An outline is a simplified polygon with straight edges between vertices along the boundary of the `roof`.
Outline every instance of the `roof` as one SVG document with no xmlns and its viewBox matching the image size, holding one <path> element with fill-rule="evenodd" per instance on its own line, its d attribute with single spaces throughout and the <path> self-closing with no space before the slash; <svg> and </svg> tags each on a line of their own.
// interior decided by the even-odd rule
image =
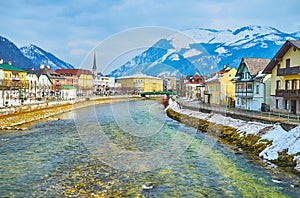
<svg viewBox="0 0 300 198">
<path fill-rule="evenodd" d="M 64 85 L 60 87 L 62 88 L 60 89 L 76 89 L 74 86 L 70 85 Z"/>
<path fill-rule="evenodd" d="M 242 58 L 241 65 L 244 62 L 247 67 L 249 71 L 250 75 L 255 76 L 261 71 L 264 70 L 269 63 L 271 61 L 267 58 Z"/>
<path fill-rule="evenodd" d="M 222 75 L 216 74 L 215 75 L 211 77 L 206 80 L 205 79 L 205 83 L 214 82 L 218 82 L 220 78 L 221 76 L 222 78 Z"/>
<path fill-rule="evenodd" d="M 55 72 L 63 75 L 67 75 L 72 74 L 72 76 L 78 76 L 78 77 L 82 74 L 92 75 L 92 72 L 90 70 L 82 69 L 56 69 Z"/>
<path fill-rule="evenodd" d="M 198 72 L 196 72 L 194 76 L 189 77 L 188 80 L 187 84 L 203 84 L 204 82 L 204 78 L 200 76 Z"/>
<path fill-rule="evenodd" d="M 218 82 L 221 77 L 226 73 L 227 73 L 233 69 L 234 68 L 226 67 L 224 68 L 215 74 L 211 77 L 205 80 L 205 83 L 210 82 Z"/>
<path fill-rule="evenodd" d="M 300 50 L 300 40 L 287 40 L 275 55 L 267 66 L 264 70 L 263 73 L 271 73 L 273 69 L 278 63 L 286 53 L 291 47 L 295 47 L 296 49 Z"/>
<path fill-rule="evenodd" d="M 24 72 L 26 71 L 22 69 L 12 65 L 5 63 L 1 64 L 0 65 L 0 69 L 11 71 L 15 71 Z"/>
<path fill-rule="evenodd" d="M 139 72 L 140 73 L 135 74 L 131 76 L 128 76 L 118 77 L 117 80 L 122 79 L 139 78 L 144 78 L 153 79 L 162 80 L 162 79 L 157 77 L 151 76 L 146 75 Z"/>
<path fill-rule="evenodd" d="M 44 74 L 45 76 L 46 74 L 49 78 L 60 79 L 64 79 L 62 75 L 48 68 L 44 68 L 42 69 L 36 70 L 36 73 L 38 77 L 39 77 Z"/>
</svg>

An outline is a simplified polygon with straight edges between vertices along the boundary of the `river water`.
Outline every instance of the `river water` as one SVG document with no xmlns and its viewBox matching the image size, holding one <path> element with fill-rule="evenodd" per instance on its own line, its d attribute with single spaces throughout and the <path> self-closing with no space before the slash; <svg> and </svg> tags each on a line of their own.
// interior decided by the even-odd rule
<svg viewBox="0 0 300 198">
<path fill-rule="evenodd" d="M 0 197 L 127 197 L 268 197 L 300 197 L 300 189 L 292 186 L 299 178 L 278 168 L 263 163 L 246 155 L 237 155 L 232 147 L 218 143 L 215 139 L 194 129 L 183 125 L 167 117 L 161 105 L 152 100 L 142 100 L 92 106 L 61 115 L 60 119 L 36 124 L 25 131 L 1 131 L 0 136 Z M 150 182 L 153 184 L 151 189 L 145 189 L 144 185 Z"/>
</svg>

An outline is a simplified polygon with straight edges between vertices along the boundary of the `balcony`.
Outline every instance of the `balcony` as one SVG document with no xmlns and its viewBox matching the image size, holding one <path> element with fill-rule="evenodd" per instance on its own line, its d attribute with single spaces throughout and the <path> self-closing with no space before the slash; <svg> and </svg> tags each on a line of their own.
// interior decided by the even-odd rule
<svg viewBox="0 0 300 198">
<path fill-rule="evenodd" d="M 277 70 L 277 76 L 283 76 L 292 75 L 299 74 L 300 72 L 300 66 L 293 66 L 295 67 L 286 68 L 282 68 Z"/>
<path fill-rule="evenodd" d="M 276 89 L 276 97 L 286 97 L 284 98 L 291 97 L 300 97 L 300 89 L 288 90 L 280 89 Z"/>
<path fill-rule="evenodd" d="M 235 96 L 241 98 L 253 98 L 253 90 L 242 91 L 238 90 L 240 91 L 236 91 Z"/>
</svg>

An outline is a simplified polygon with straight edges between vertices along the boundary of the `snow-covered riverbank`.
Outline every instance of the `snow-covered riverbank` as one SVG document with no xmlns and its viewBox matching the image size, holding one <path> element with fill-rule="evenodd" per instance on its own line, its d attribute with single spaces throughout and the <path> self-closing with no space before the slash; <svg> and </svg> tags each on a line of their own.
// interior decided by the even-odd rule
<svg viewBox="0 0 300 198">
<path fill-rule="evenodd" d="M 251 138 L 250 144 L 254 148 L 263 148 L 263 150 L 258 150 L 257 154 L 262 158 L 275 162 L 279 160 L 284 164 L 284 160 L 286 159 L 286 164 L 291 162 L 287 159 L 292 159 L 293 165 L 296 170 L 300 171 L 300 125 L 288 131 L 282 128 L 280 124 L 265 124 L 258 122 L 252 122 L 246 121 L 239 119 L 235 119 L 218 114 L 210 113 L 204 113 L 186 109 L 181 109 L 177 103 L 170 99 L 169 101 L 169 105 L 166 110 L 169 109 L 174 111 L 181 115 L 185 115 L 189 117 L 196 118 L 206 122 L 211 123 L 218 125 L 229 127 L 233 129 L 231 135 L 238 134 L 238 141 L 245 141 L 245 139 Z M 227 141 L 229 139 L 228 132 L 226 132 Z M 226 137 L 221 132 L 220 136 Z M 258 140 L 253 142 L 253 139 Z"/>
</svg>

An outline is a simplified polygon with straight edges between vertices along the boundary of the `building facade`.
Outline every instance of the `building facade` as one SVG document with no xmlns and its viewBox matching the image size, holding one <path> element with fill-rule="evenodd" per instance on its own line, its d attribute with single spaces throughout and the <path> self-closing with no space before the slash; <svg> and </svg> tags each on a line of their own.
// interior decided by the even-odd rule
<svg viewBox="0 0 300 198">
<path fill-rule="evenodd" d="M 272 59 L 263 72 L 267 74 L 271 74 L 271 80 L 270 103 L 270 110 L 275 112 L 279 112 L 296 114 L 300 114 L 300 40 L 287 40 Z"/>
<path fill-rule="evenodd" d="M 3 63 L 3 60 L 1 60 L 0 69 L 1 70 L 0 75 L 0 103 L 2 106 L 6 106 L 22 104 L 26 98 L 26 93 L 28 89 L 27 72 L 24 70 L 12 65 L 12 64 L 9 60 L 9 63 Z"/>
<path fill-rule="evenodd" d="M 269 97 L 267 97 L 267 93 L 270 89 L 270 75 L 261 74 L 266 67 L 270 61 L 269 59 L 265 58 L 242 58 L 235 77 L 234 79 L 235 85 L 235 107 L 243 109 L 259 111 L 261 110 L 265 111 L 267 106 L 269 106 Z"/>
<path fill-rule="evenodd" d="M 77 93 L 78 94 L 82 96 L 88 96 L 92 95 L 93 89 L 93 75 L 91 71 L 90 70 L 82 69 L 57 69 L 55 72 L 65 77 L 68 83 L 63 84 L 66 85 L 70 85 L 76 87 Z"/>
<path fill-rule="evenodd" d="M 186 84 L 186 97 L 187 99 L 191 99 L 204 100 L 204 93 L 205 87 L 204 82 L 204 78 L 202 77 L 197 73 L 194 74 L 196 75 L 188 77 Z"/>
<path fill-rule="evenodd" d="M 176 77 L 163 77 L 163 91 L 167 91 L 165 92 L 169 91 L 172 92 L 176 91 Z"/>
<path fill-rule="evenodd" d="M 235 87 L 233 82 L 232 81 L 236 74 L 237 70 L 234 68 L 225 67 L 217 73 L 215 74 L 211 77 L 206 80 L 205 81 L 204 102 L 210 104 L 215 105 L 230 106 L 234 106 L 235 96 Z"/>
<path fill-rule="evenodd" d="M 121 84 L 121 88 L 123 92 L 131 93 L 138 92 L 152 92 L 163 91 L 163 81 L 161 78 L 150 76 L 145 75 L 141 73 L 136 74 L 131 76 L 128 76 L 120 77 L 116 79 L 116 82 Z"/>
</svg>

